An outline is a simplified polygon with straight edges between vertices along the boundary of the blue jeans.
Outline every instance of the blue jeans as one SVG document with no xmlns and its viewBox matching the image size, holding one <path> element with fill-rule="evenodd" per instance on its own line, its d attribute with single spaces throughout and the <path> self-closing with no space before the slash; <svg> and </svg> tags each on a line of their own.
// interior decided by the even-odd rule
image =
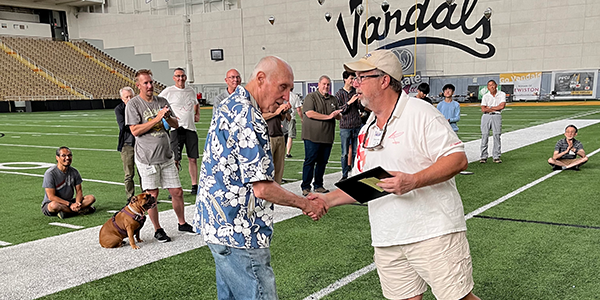
<svg viewBox="0 0 600 300">
<path fill-rule="evenodd" d="M 356 152 L 358 140 L 358 135 L 361 128 L 353 128 L 351 129 L 340 129 L 341 146 L 342 151 L 341 158 L 342 174 L 342 178 L 348 178 L 348 172 L 352 169 Z M 349 149 L 350 143 L 352 146 L 352 150 L 351 154 L 352 160 L 352 165 L 348 165 L 348 161 Z"/>
<path fill-rule="evenodd" d="M 216 269 L 216 280 L 218 295 L 218 299 L 223 300 L 241 299 L 242 300 L 277 300 L 276 286 L 274 273 L 270 263 L 271 257 L 269 248 L 253 249 L 240 249 L 222 245 L 207 243 L 207 245 L 211 251 L 214 258 Z"/>
<path fill-rule="evenodd" d="M 332 144 L 320 143 L 315 143 L 308 140 L 304 140 L 305 154 L 305 158 L 303 166 L 302 182 L 301 186 L 302 190 L 310 190 L 314 175 L 314 180 L 313 187 L 316 189 L 323 186 L 323 178 L 328 160 L 331 152 Z"/>
</svg>

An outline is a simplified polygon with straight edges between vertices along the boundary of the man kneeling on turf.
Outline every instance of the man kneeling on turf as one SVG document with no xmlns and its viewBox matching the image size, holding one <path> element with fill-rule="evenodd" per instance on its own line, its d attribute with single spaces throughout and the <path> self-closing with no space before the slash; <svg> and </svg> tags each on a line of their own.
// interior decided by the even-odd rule
<svg viewBox="0 0 600 300">
<path fill-rule="evenodd" d="M 56 152 L 56 157 L 57 165 L 51 167 L 45 172 L 43 182 L 43 188 L 45 188 L 45 195 L 42 204 L 42 212 L 47 216 L 57 216 L 62 219 L 79 214 L 89 214 L 95 212 L 96 208 L 92 206 L 96 199 L 93 195 L 89 195 L 83 196 L 82 187 L 82 179 L 79 173 L 75 168 L 71 167 L 72 159 L 72 153 L 69 148 L 62 146 Z"/>
<path fill-rule="evenodd" d="M 548 163 L 553 167 L 553 170 L 562 170 L 566 169 L 579 170 L 580 166 L 587 162 L 588 158 L 586 155 L 581 142 L 575 139 L 578 129 L 573 125 L 568 125 L 565 130 L 564 138 L 558 141 L 555 147 L 554 153 L 552 158 L 548 159 Z M 576 157 L 580 155 L 580 158 Z"/>
</svg>

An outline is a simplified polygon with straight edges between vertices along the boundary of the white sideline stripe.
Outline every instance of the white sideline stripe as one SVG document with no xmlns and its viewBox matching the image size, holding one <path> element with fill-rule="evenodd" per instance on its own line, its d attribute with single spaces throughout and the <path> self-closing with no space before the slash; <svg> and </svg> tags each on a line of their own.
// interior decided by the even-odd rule
<svg viewBox="0 0 600 300">
<path fill-rule="evenodd" d="M 113 214 L 119 212 L 116 210 L 108 210 L 107 213 Z"/>
<path fill-rule="evenodd" d="M 5 246 L 12 245 L 12 244 L 7 242 L 1 241 L 0 242 L 0 246 Z"/>
<path fill-rule="evenodd" d="M 168 203 L 172 204 L 172 201 L 168 200 L 158 200 L 158 202 L 164 203 Z M 192 203 L 184 202 L 184 205 L 189 205 Z"/>
<path fill-rule="evenodd" d="M 341 279 L 321 290 L 303 299 L 306 300 L 313 300 L 320 299 L 349 283 L 361 276 L 376 269 L 375 264 L 371 262 L 371 264 Z M 465 220 L 468 220 L 481 213 L 507 200 L 532 187 L 563 171 L 561 169 L 550 173 L 498 199 L 479 208 L 465 216 Z M 590 157 L 599 152 L 600 152 L 600 148 L 586 156 Z"/>
<path fill-rule="evenodd" d="M 50 225 L 62 227 L 73 229 L 78 229 L 85 228 L 82 226 L 74 225 L 65 223 L 53 222 L 49 223 L 49 225 Z"/>
<path fill-rule="evenodd" d="M 43 179 L 44 175 L 42 174 L 35 174 L 18 172 L 6 171 L 0 171 L 0 173 L 16 175 L 20 175 L 36 177 L 42 177 Z M 100 180 L 82 178 L 83 181 L 99 183 L 115 185 L 124 185 L 124 183 L 120 182 L 115 182 Z M 181 189 L 185 192 L 191 192 L 191 189 Z M 135 186 L 140 187 L 137 183 Z"/>
<path fill-rule="evenodd" d="M 305 300 L 311 300 L 320 299 L 350 282 L 376 269 L 375 264 L 373 263 L 369 265 L 337 281 L 323 289 L 318 292 L 311 295 L 303 299 Z"/>
</svg>

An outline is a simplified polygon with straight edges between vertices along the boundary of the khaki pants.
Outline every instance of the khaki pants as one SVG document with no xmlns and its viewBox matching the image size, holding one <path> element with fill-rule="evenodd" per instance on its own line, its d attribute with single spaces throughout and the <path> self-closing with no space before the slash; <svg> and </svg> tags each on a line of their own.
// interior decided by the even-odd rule
<svg viewBox="0 0 600 300">
<path fill-rule="evenodd" d="M 271 148 L 273 156 L 273 160 L 275 172 L 275 181 L 280 184 L 282 183 L 283 171 L 284 171 L 285 155 L 286 151 L 285 146 L 285 140 L 284 136 L 279 136 L 275 137 L 270 137 Z"/>
<path fill-rule="evenodd" d="M 124 177 L 124 181 L 126 193 L 128 199 L 135 194 L 135 187 L 134 183 L 133 178 L 135 174 L 134 148 L 135 147 L 128 145 L 124 145 L 121 152 L 121 159 L 123 163 Z"/>
</svg>

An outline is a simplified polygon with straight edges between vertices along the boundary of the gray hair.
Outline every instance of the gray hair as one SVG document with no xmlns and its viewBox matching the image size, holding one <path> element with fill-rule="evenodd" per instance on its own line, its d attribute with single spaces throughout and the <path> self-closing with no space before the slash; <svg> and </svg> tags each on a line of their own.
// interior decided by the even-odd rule
<svg viewBox="0 0 600 300">
<path fill-rule="evenodd" d="M 378 74 L 382 76 L 384 75 L 388 75 L 390 79 L 390 87 L 393 91 L 397 93 L 402 94 L 403 89 L 402 88 L 402 83 L 398 80 L 394 78 L 390 75 L 383 71 L 378 69 L 375 69 L 380 73 Z"/>
<path fill-rule="evenodd" d="M 327 79 L 331 84 L 331 80 L 330 77 L 326 75 L 323 75 L 319 77 L 319 81 L 317 82 L 321 82 L 323 78 L 324 79 Z"/>
<path fill-rule="evenodd" d="M 124 91 L 128 91 L 132 93 L 132 95 L 135 95 L 135 91 L 131 87 L 127 86 L 122 88 L 119 90 L 119 95 L 122 96 L 122 94 Z"/>
</svg>

